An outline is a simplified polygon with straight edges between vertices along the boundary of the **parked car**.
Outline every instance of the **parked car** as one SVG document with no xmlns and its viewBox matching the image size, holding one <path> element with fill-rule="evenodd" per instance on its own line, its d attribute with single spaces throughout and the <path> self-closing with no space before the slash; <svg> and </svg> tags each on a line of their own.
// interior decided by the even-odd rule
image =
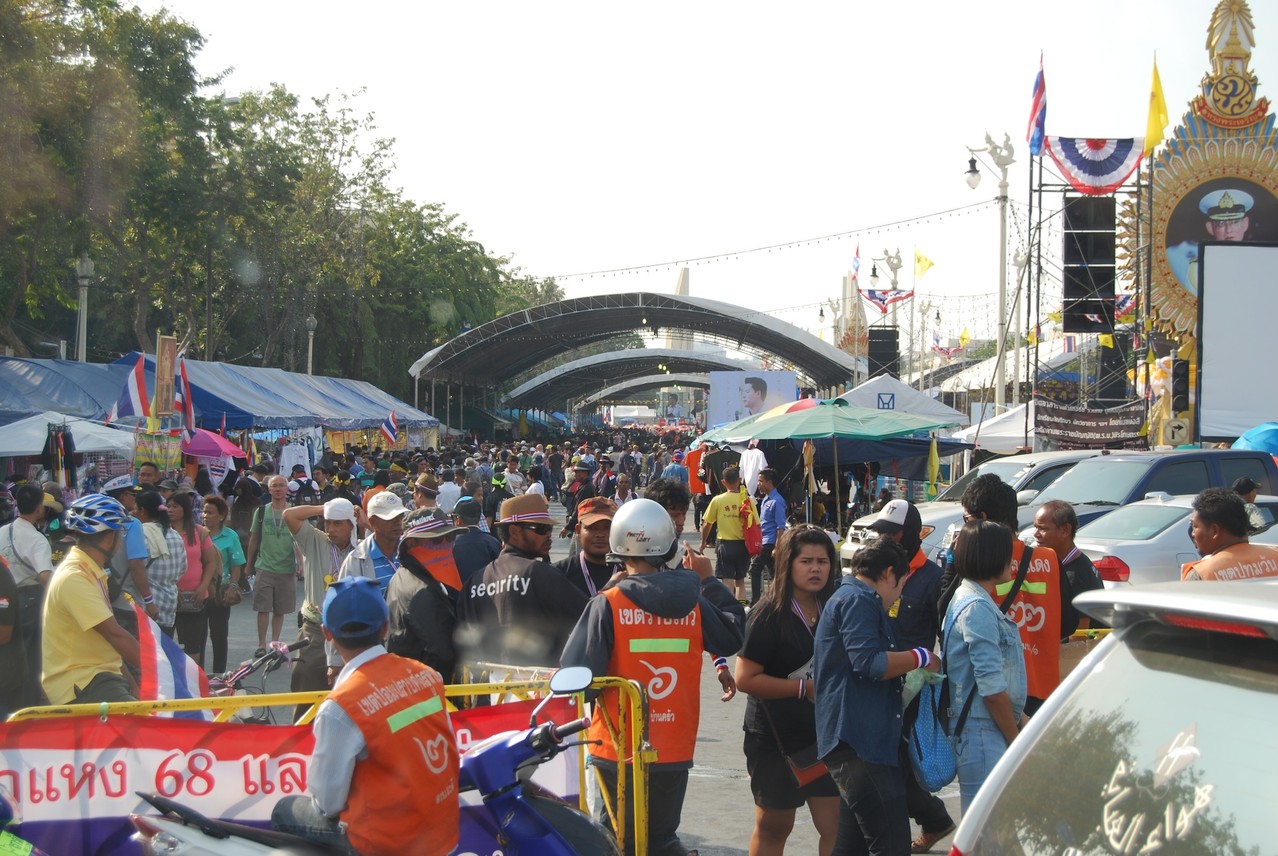
<svg viewBox="0 0 1278 856">
<path fill-rule="evenodd" d="M 1192 503 L 1196 495 L 1170 496 L 1166 494 L 1157 494 L 1117 509 L 1079 528 L 1075 543 L 1092 561 L 1106 587 L 1136 585 L 1179 580 L 1181 566 L 1199 558 L 1188 531 Z M 1257 496 L 1256 504 L 1269 525 L 1278 517 L 1278 496 Z"/>
<path fill-rule="evenodd" d="M 969 484 L 980 475 L 992 473 L 1017 489 L 1019 503 L 1028 504 L 1044 489 L 1081 460 L 1098 455 L 1099 451 L 1081 450 L 1036 453 L 991 459 L 971 469 L 939 494 L 936 500 L 917 504 L 923 526 L 923 549 L 928 556 L 934 556 L 942 547 L 942 541 L 951 523 L 962 521 L 961 497 Z M 852 557 L 868 536 L 866 531 L 878 514 L 870 514 L 857 519 L 851 524 L 840 551 L 840 563 L 845 572 L 849 569 Z"/>
<path fill-rule="evenodd" d="M 996 765 L 965 815 L 953 840 L 951 856 L 1098 854 L 1242 854 L 1275 852 L 1273 808 L 1278 797 L 1278 731 L 1268 725 L 1278 720 L 1278 581 L 1169 583 L 1099 590 L 1080 595 L 1074 604 L 1115 630 L 1061 683 Z"/>
<path fill-rule="evenodd" d="M 1196 494 L 1209 487 L 1230 487 L 1239 477 L 1248 476 L 1260 486 L 1260 492 L 1269 495 L 1278 494 L 1278 468 L 1272 456 L 1260 451 L 1227 449 L 1193 449 L 1159 452 L 1126 452 L 1104 455 L 1081 462 L 1039 494 L 1030 506 L 1021 510 L 1019 521 L 1022 527 L 1030 525 L 1038 506 L 1049 500 L 1062 499 L 1075 507 L 1081 526 L 1117 508 L 1140 500 L 1150 493 L 1176 495 Z"/>
</svg>

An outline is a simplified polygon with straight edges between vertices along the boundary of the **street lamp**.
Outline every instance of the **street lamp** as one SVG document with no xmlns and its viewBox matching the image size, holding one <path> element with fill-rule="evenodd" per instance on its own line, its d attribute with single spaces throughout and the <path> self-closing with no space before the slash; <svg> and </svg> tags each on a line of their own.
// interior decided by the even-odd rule
<svg viewBox="0 0 1278 856">
<path fill-rule="evenodd" d="M 308 334 L 307 361 L 307 375 L 313 374 L 313 341 L 318 322 L 313 313 L 306 316 L 305 323 Z"/>
<path fill-rule="evenodd" d="M 984 148 L 970 148 L 969 167 L 964 176 L 970 188 L 975 189 L 980 184 L 981 174 L 977 166 L 977 154 L 988 154 L 999 174 L 998 200 L 1000 212 L 998 318 L 998 355 L 995 374 L 995 410 L 1001 413 L 1005 407 L 1006 369 L 1007 299 L 1007 214 L 1008 200 L 1008 167 L 1015 162 L 1013 146 L 1007 133 L 1002 144 L 996 144 L 990 135 L 986 134 Z"/>
<path fill-rule="evenodd" d="M 79 297 L 77 343 L 77 361 L 86 363 L 87 321 L 87 312 L 88 288 L 94 273 L 94 264 L 85 251 L 76 262 L 76 271 L 79 287 Z"/>
</svg>

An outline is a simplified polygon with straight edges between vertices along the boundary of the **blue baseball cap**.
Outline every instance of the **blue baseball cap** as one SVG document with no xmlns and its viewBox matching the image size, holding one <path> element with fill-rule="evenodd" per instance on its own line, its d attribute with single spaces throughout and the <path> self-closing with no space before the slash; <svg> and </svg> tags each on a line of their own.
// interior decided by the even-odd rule
<svg viewBox="0 0 1278 856">
<path fill-rule="evenodd" d="M 332 583 L 328 588 L 322 608 L 322 624 L 337 638 L 346 639 L 364 636 L 375 632 L 388 622 L 389 615 L 387 604 L 376 581 L 363 577 L 346 577 Z"/>
</svg>

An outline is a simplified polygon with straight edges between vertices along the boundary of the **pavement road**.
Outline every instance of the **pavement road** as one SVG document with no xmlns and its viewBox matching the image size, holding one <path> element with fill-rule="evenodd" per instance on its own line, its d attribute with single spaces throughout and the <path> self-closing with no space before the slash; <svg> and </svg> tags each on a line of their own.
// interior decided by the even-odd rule
<svg viewBox="0 0 1278 856">
<path fill-rule="evenodd" d="M 742 748 L 745 697 L 740 694 L 727 704 L 720 701 L 722 690 L 709 663 L 703 673 L 701 693 L 701 718 L 696 749 L 696 765 L 692 771 L 679 834 L 687 847 L 699 849 L 701 856 L 744 856 L 747 852 L 755 811 Z M 257 646 L 256 618 L 247 600 L 232 609 L 228 662 L 233 666 L 250 657 Z M 787 847 L 790 853 L 816 853 L 818 838 L 805 810 L 799 810 Z M 287 692 L 290 684 L 286 669 L 266 677 L 267 692 Z M 953 819 L 960 817 L 957 782 L 940 793 Z M 296 614 L 285 617 L 282 640 L 291 642 L 296 636 Z M 551 556 L 555 561 L 568 555 L 568 540 L 555 538 Z M 932 848 L 935 853 L 948 853 L 948 837 Z M 276 721 L 288 721 L 289 710 L 276 708 Z M 564 510 L 556 503 L 551 503 L 552 513 L 561 522 Z M 696 544 L 699 538 L 690 527 L 682 537 Z"/>
</svg>

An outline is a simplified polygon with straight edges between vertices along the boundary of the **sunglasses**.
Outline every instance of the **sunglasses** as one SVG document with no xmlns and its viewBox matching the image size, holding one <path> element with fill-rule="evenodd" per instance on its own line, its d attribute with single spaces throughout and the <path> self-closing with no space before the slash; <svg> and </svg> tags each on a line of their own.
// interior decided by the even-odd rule
<svg viewBox="0 0 1278 856">
<path fill-rule="evenodd" d="M 539 535 L 550 535 L 553 531 L 553 525 L 545 523 L 515 523 L 514 525 L 531 531 Z"/>
</svg>

